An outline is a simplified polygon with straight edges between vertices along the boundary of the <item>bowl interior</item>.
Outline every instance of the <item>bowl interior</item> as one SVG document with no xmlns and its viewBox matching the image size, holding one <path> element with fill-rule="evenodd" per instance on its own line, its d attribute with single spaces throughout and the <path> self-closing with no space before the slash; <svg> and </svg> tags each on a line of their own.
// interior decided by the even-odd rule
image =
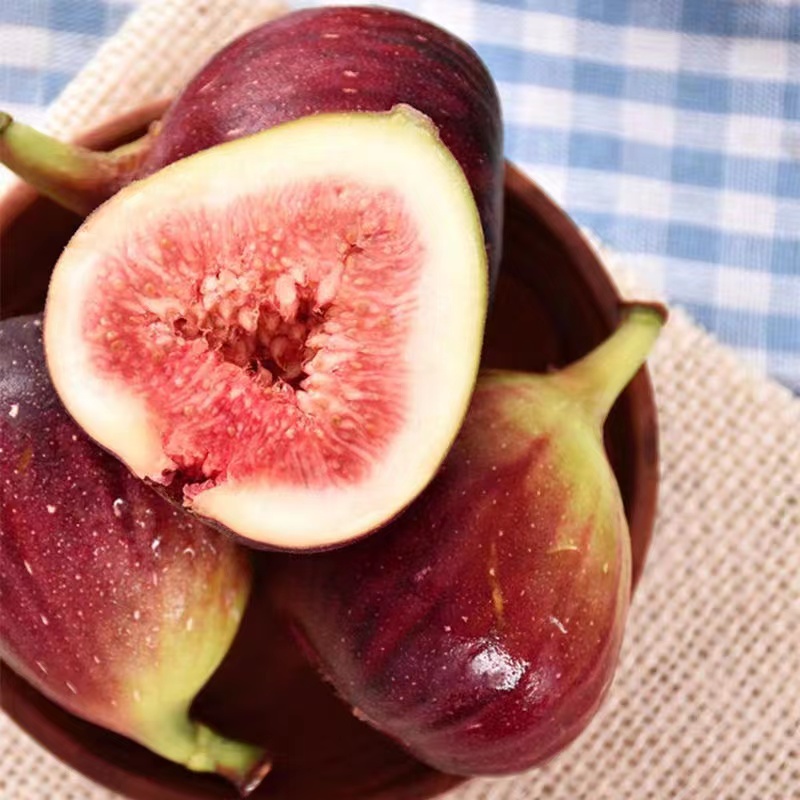
<svg viewBox="0 0 800 800">
<path fill-rule="evenodd" d="M 261 569 L 254 597 L 230 655 L 197 701 L 196 714 L 231 735 L 265 744 L 275 755 L 276 767 L 253 797 L 275 800 L 399 800 L 433 797 L 460 781 L 425 767 L 357 720 L 305 663 L 273 615 L 263 588 L 269 568 L 269 556 L 261 556 Z M 566 363 L 586 353 L 610 333 L 617 321 L 619 299 L 601 264 L 567 217 L 531 182 L 509 164 L 506 176 L 503 266 L 487 331 L 484 364 L 540 371 Z M 233 790 L 219 778 L 193 774 L 161 759 L 129 741 L 69 715 L 35 691 L 4 665 L 0 665 L 2 707 L 30 734 L 53 753 L 97 782 L 137 800 L 199 800 L 235 797 Z M 0 256 L 3 317 L 41 310 L 51 268 L 81 220 L 21 186 L 0 204 Z M 658 469 L 656 416 L 649 379 L 643 369 L 618 401 L 606 425 L 606 446 L 622 492 L 630 528 L 636 581 L 643 567 L 654 519 Z M 90 146 L 109 147 L 134 138 L 162 109 L 152 107 L 118 119 L 85 139 Z"/>
</svg>

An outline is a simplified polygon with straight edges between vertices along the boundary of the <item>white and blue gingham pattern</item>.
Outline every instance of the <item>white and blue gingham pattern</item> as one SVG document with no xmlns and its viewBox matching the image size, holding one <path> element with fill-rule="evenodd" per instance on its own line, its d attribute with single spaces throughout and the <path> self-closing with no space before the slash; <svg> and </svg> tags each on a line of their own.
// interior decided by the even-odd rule
<svg viewBox="0 0 800 800">
<path fill-rule="evenodd" d="M 793 0 L 385 0 L 443 24 L 472 43 L 489 66 L 499 86 L 505 114 L 507 154 L 537 179 L 576 220 L 619 251 L 643 277 L 749 361 L 800 392 L 800 2 Z M 111 35 L 135 4 L 121 0 L 0 0 L 0 105 L 33 122 L 107 35 Z"/>
</svg>

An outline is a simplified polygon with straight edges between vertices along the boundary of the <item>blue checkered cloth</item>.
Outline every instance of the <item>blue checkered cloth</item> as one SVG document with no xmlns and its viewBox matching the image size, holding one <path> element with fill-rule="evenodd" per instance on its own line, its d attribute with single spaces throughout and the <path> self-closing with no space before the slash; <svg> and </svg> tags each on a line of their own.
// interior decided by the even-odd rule
<svg viewBox="0 0 800 800">
<path fill-rule="evenodd" d="M 470 41 L 485 60 L 498 83 L 504 107 L 507 155 L 530 173 L 580 223 L 624 255 L 644 280 L 759 368 L 800 393 L 800 2 L 793 0 L 394 0 L 391 4 L 428 17 Z M 67 82 L 136 5 L 118 0 L 0 0 L 0 105 L 34 124 Z"/>
</svg>

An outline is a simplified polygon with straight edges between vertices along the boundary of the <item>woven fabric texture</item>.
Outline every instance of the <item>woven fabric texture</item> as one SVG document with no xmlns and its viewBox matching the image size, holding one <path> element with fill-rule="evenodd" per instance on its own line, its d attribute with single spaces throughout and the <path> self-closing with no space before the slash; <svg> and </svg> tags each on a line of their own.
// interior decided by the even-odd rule
<svg viewBox="0 0 800 800">
<path fill-rule="evenodd" d="M 800 459 L 800 402 L 787 389 L 760 377 L 678 311 L 673 314 L 650 362 L 660 413 L 663 478 L 659 516 L 648 565 L 636 595 L 618 675 L 607 702 L 584 736 L 546 768 L 509 779 L 472 781 L 449 795 L 448 800 L 792 800 L 800 798 Z M 156 0 L 144 3 L 51 109 L 50 127 L 67 136 L 129 108 L 170 93 L 220 44 L 274 12 L 273 2 Z M 0 796 L 4 800 L 112 800 L 118 796 L 93 784 L 55 760 L 0 713 Z M 643 289 L 612 256 L 605 259 L 626 294 L 642 297 Z"/>
</svg>

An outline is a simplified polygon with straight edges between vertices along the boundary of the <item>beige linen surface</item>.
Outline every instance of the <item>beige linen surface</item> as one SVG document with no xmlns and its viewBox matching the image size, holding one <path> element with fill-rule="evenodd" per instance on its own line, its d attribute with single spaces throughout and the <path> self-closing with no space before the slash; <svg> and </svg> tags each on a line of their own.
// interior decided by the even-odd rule
<svg viewBox="0 0 800 800">
<path fill-rule="evenodd" d="M 635 599 L 619 671 L 608 702 L 582 738 L 546 768 L 510 779 L 473 781 L 447 797 L 452 800 L 799 800 L 800 788 L 800 401 L 780 386 L 748 371 L 735 357 L 676 310 L 650 362 L 657 393 L 661 426 L 663 479 L 659 517 L 647 569 Z M 220 44 L 276 12 L 270 0 L 147 0 L 54 105 L 48 118 L 51 130 L 67 136 L 144 102 L 171 94 Z M 5 800 L 112 800 L 117 796 L 93 784 L 53 759 L 0 713 L 0 799 Z M 633 292 L 621 269 L 609 259 L 611 272 Z"/>
</svg>

